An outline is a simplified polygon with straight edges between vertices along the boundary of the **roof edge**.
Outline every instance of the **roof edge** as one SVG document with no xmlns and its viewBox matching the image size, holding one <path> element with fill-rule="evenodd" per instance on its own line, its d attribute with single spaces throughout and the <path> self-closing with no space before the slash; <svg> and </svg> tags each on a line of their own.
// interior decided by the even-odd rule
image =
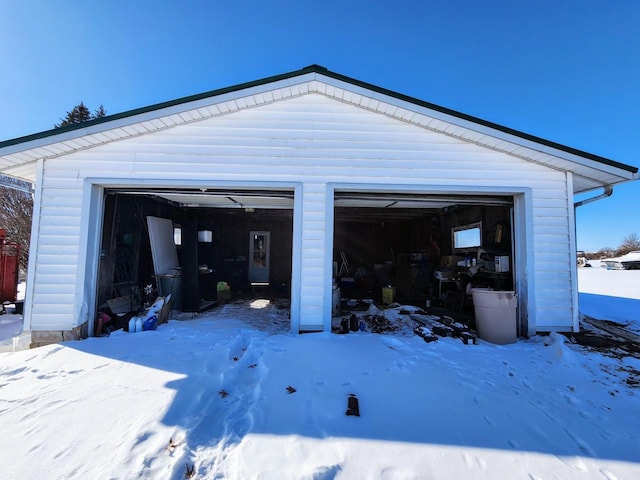
<svg viewBox="0 0 640 480">
<path fill-rule="evenodd" d="M 319 74 L 343 82 L 444 114 L 486 127 L 558 150 L 632 173 L 637 174 L 638 168 L 607 158 L 536 136 L 442 106 L 425 101 L 337 73 L 330 71 L 325 67 L 313 64 L 301 69 L 256 80 L 163 102 L 150 105 L 60 128 L 56 128 L 0 142 L 0 149 L 73 131 L 158 110 L 205 99 L 250 88 L 293 78 L 311 73 Z"/>
<path fill-rule="evenodd" d="M 325 69 L 325 72 L 318 72 L 335 79 L 355 85 L 388 96 L 429 109 L 489 128 L 552 148 L 574 155 L 585 158 L 633 173 L 638 173 L 638 168 L 604 157 L 549 140 L 486 120 L 435 104 L 358 80 Z"/>
<path fill-rule="evenodd" d="M 204 92 L 129 110 L 122 112 L 74 124 L 59 128 L 55 128 L 0 142 L 0 148 L 2 148 L 45 138 L 101 124 L 163 109 L 204 99 L 249 88 L 292 78 L 309 73 L 327 72 L 326 68 L 316 65 L 312 65 L 299 70 L 280 74 L 249 82 L 245 82 L 231 86 Z"/>
</svg>

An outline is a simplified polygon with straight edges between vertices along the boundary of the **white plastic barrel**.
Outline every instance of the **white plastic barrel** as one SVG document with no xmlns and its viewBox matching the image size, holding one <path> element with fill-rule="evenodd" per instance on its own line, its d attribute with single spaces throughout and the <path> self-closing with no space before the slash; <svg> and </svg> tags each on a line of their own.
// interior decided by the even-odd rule
<svg viewBox="0 0 640 480">
<path fill-rule="evenodd" d="M 477 333 L 479 338 L 497 344 L 506 344 L 515 343 L 517 339 L 517 319 L 516 315 L 517 299 L 516 295 L 514 291 L 505 291 L 476 288 L 472 288 L 471 291 L 473 300 L 475 315 Z"/>
</svg>

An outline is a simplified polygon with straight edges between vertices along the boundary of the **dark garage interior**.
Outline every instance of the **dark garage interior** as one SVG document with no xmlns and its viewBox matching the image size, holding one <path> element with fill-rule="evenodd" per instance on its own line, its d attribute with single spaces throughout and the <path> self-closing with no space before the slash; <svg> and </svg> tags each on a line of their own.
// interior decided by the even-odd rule
<svg viewBox="0 0 640 480">
<path fill-rule="evenodd" d="M 244 191 L 193 189 L 113 189 L 105 191 L 104 215 L 98 288 L 98 309 L 117 306 L 121 311 L 136 311 L 147 306 L 156 296 L 172 293 L 174 311 L 199 312 L 231 299 L 268 295 L 272 298 L 290 298 L 292 265 L 293 191 L 282 190 Z M 368 302 L 385 305 L 384 288 L 393 287 L 393 301 L 422 307 L 427 306 L 459 316 L 473 311 L 467 285 L 513 290 L 512 196 L 481 196 L 335 192 L 333 266 L 334 281 L 341 291 L 341 306 L 347 309 L 365 308 Z M 149 231 L 148 216 L 170 221 L 179 268 L 162 276 L 154 271 L 154 254 Z M 251 263 L 266 266 L 266 276 L 252 278 Z M 219 291 L 220 281 L 228 286 L 228 291 Z"/>
<path fill-rule="evenodd" d="M 281 207 L 292 202 L 293 192 L 262 192 L 261 205 L 265 204 L 264 198 L 270 199 L 267 203 L 277 208 L 257 208 L 250 206 L 257 201 L 246 192 L 188 193 L 190 203 L 184 203 L 185 191 L 175 192 L 158 189 L 136 191 L 129 189 L 106 191 L 99 277 L 98 304 L 99 308 L 118 303 L 122 310 L 135 311 L 145 306 L 158 295 L 173 294 L 173 308 L 179 311 L 196 312 L 215 306 L 219 299 L 218 282 L 226 282 L 230 295 L 247 297 L 259 292 L 286 298 L 290 297 L 293 209 Z M 179 266 L 176 272 L 165 272 L 161 276 L 154 268 L 154 254 L 149 230 L 148 216 L 171 221 L 174 234 L 171 239 L 175 246 Z M 268 277 L 266 282 L 252 282 L 250 276 L 250 241 L 252 232 L 268 233 L 269 237 Z M 256 262 L 260 253 L 255 251 Z"/>
<path fill-rule="evenodd" d="M 513 289 L 511 226 L 512 197 L 423 195 L 341 192 L 335 198 L 334 271 L 340 288 L 342 308 L 347 303 L 364 309 L 372 299 L 376 304 L 384 303 L 383 288 L 390 285 L 393 289 L 393 299 L 403 304 L 425 307 L 458 317 L 472 316 L 473 307 L 468 287 L 487 287 L 495 289 Z M 456 242 L 455 238 L 474 233 L 478 238 Z M 496 257 L 503 261 L 496 269 Z"/>
</svg>

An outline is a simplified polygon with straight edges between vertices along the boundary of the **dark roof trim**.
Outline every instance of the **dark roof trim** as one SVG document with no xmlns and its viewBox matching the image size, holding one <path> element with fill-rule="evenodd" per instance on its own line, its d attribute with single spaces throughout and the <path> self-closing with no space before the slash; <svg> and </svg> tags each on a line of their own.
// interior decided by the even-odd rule
<svg viewBox="0 0 640 480">
<path fill-rule="evenodd" d="M 561 144 L 532 135 L 498 124 L 469 115 L 444 107 L 389 90 L 338 74 L 325 70 L 318 73 L 323 73 L 327 76 L 401 100 L 445 114 L 487 127 L 534 142 L 575 155 L 624 170 L 634 173 L 638 173 L 638 168 Z"/>
<path fill-rule="evenodd" d="M 369 90 L 467 121 L 552 148 L 610 166 L 633 173 L 638 173 L 638 168 L 532 135 L 444 107 L 424 101 L 333 72 L 324 67 L 314 64 L 296 71 L 268 77 L 262 79 L 176 99 L 111 115 L 61 128 L 53 129 L 5 141 L 0 143 L 0 148 L 11 146 L 68 132 L 83 128 L 179 105 L 245 89 L 289 79 L 311 73 L 316 73 Z"/>
</svg>

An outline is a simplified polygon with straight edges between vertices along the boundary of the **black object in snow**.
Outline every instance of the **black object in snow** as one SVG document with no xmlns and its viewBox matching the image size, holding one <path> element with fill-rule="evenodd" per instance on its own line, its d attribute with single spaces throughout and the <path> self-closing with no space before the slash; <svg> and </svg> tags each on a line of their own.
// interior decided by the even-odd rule
<svg viewBox="0 0 640 480">
<path fill-rule="evenodd" d="M 360 416 L 359 409 L 359 403 L 358 399 L 355 395 L 351 394 L 348 398 L 348 408 L 346 412 L 346 415 L 351 416 Z"/>
</svg>

